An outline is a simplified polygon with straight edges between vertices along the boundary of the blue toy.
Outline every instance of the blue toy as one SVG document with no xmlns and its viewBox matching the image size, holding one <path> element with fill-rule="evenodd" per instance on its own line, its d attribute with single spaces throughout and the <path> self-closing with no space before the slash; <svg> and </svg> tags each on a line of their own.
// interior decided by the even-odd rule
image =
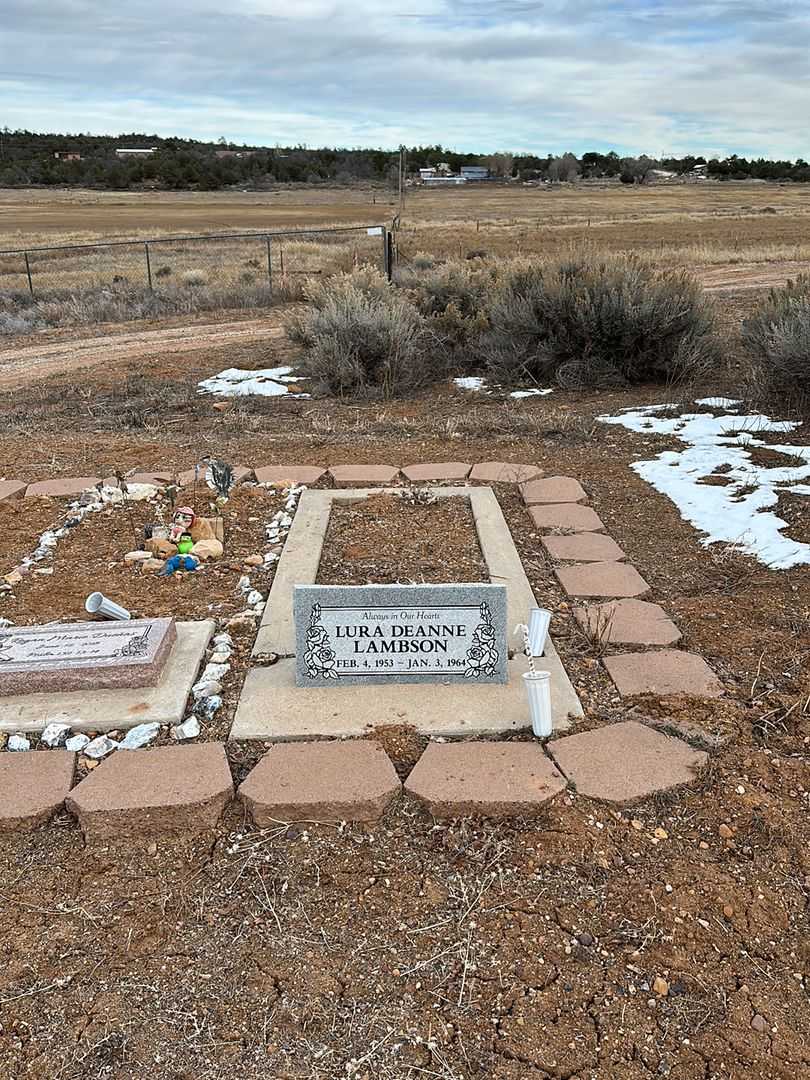
<svg viewBox="0 0 810 1080">
<path fill-rule="evenodd" d="M 194 571 L 198 568 L 199 564 L 198 560 L 192 555 L 187 555 L 177 554 L 168 559 L 160 572 L 164 576 L 170 576 L 179 570 Z"/>
</svg>

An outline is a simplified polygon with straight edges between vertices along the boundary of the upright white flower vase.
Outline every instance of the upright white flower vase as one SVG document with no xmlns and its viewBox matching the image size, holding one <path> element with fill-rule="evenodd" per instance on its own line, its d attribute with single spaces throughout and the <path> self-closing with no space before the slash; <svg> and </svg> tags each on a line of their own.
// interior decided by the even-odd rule
<svg viewBox="0 0 810 1080">
<path fill-rule="evenodd" d="M 533 734 L 538 738 L 548 738 L 552 733 L 552 714 L 550 680 L 550 673 L 545 671 L 529 671 L 522 674 L 527 691 L 530 713 Z"/>
<path fill-rule="evenodd" d="M 535 657 L 543 656 L 551 618 L 551 612 L 542 608 L 534 608 L 529 611 L 528 638 L 531 655 Z"/>
</svg>

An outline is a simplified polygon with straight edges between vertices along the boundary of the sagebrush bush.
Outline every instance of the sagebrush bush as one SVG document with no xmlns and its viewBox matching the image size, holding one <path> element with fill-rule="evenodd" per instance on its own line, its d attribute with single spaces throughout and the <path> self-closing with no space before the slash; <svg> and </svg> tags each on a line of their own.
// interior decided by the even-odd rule
<svg viewBox="0 0 810 1080">
<path fill-rule="evenodd" d="M 806 413 L 810 407 L 810 276 L 803 275 L 781 288 L 772 290 L 767 299 L 742 325 L 742 338 L 751 362 L 754 391 L 766 399 L 777 401 L 785 408 L 793 408 Z"/>
<path fill-rule="evenodd" d="M 587 258 L 544 264 L 516 260 L 501 271 L 484 306 L 488 326 L 478 340 L 478 355 L 488 371 L 501 381 L 555 382 L 563 387 L 603 386 L 697 378 L 719 359 L 713 313 L 696 282 L 681 272 L 660 273 L 632 258 Z"/>
<path fill-rule="evenodd" d="M 323 390 L 335 395 L 375 395 L 387 397 L 416 389 L 435 376 L 433 353 L 436 344 L 426 319 L 417 309 L 405 292 L 399 291 L 377 272 L 363 269 L 311 284 L 306 290 L 309 307 L 289 317 L 286 325 L 288 336 L 303 347 L 305 354 L 302 370 Z"/>
<path fill-rule="evenodd" d="M 403 273 L 398 279 L 399 285 L 410 290 L 420 311 L 427 315 L 441 314 L 451 305 L 465 317 L 475 317 L 480 313 L 492 288 L 497 273 L 492 269 L 475 263 L 452 261 L 429 267 L 420 272 L 415 271 Z"/>
</svg>

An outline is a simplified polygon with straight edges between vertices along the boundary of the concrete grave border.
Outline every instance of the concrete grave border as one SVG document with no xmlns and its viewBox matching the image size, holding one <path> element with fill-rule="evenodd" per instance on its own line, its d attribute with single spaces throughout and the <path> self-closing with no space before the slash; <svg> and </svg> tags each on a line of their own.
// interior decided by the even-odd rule
<svg viewBox="0 0 810 1080">
<path fill-rule="evenodd" d="M 527 669 L 526 659 L 520 655 L 509 661 L 509 682 L 503 686 L 474 687 L 437 684 L 400 684 L 319 689 L 295 688 L 295 631 L 293 615 L 293 586 L 315 583 L 333 502 L 356 502 L 378 494 L 398 494 L 408 488 L 310 489 L 303 493 L 279 561 L 253 650 L 253 657 L 271 654 L 279 659 L 271 666 L 248 671 L 229 739 L 257 738 L 278 740 L 366 734 L 381 724 L 406 724 L 435 735 L 472 735 L 504 733 L 528 728 L 530 720 L 521 673 Z M 463 497 L 469 500 L 481 549 L 492 582 L 507 588 L 507 627 L 523 622 L 536 601 L 507 523 L 492 487 L 430 487 L 437 498 Z M 553 715 L 555 730 L 568 730 L 571 720 L 583 716 L 581 705 L 550 638 L 543 657 L 535 659 L 535 668 L 551 673 Z"/>
<path fill-rule="evenodd" d="M 125 730 L 143 723 L 179 724 L 185 714 L 187 700 L 215 628 L 213 620 L 176 623 L 177 637 L 167 658 L 160 680 L 153 686 L 139 688 L 95 689 L 59 692 L 55 691 L 0 697 L 0 731 L 15 732 L 40 732 L 50 720 L 62 713 L 69 718 L 73 731 L 107 731 L 115 729 Z"/>
</svg>

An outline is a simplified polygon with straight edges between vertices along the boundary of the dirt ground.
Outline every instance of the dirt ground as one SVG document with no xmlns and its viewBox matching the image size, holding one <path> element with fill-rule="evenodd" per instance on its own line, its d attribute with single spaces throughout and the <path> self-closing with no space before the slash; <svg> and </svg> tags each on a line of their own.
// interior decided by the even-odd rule
<svg viewBox="0 0 810 1080">
<path fill-rule="evenodd" d="M 452 498 L 428 504 L 419 501 L 425 497 L 416 485 L 412 501 L 395 496 L 374 496 L 357 504 L 335 504 L 331 512 L 317 578 L 317 584 L 339 585 L 476 582 L 489 581 L 489 576 L 478 542 L 472 513 L 468 500 Z"/>
<path fill-rule="evenodd" d="M 684 631 L 684 645 L 704 655 L 728 688 L 720 701 L 618 699 L 589 642 L 579 633 L 515 488 L 500 484 L 497 493 L 539 601 L 552 609 L 554 639 L 586 709 L 584 728 L 647 713 L 671 724 L 687 721 L 714 744 L 709 769 L 688 789 L 645 801 L 621 812 L 571 793 L 552 802 L 537 821 L 436 824 L 407 800 L 372 829 L 297 825 L 258 836 L 233 813 L 218 835 L 203 843 L 85 850 L 71 820 L 0 844 L 0 1058 L 9 1077 L 220 1078 L 476 1078 L 500 1080 L 796 1077 L 810 1073 L 808 751 L 810 727 L 807 639 L 810 587 L 805 569 L 776 573 L 746 559 L 702 548 L 697 534 L 627 466 L 670 444 L 595 423 L 597 414 L 662 399 L 661 392 L 566 394 L 519 402 L 470 397 L 450 390 L 386 406 L 271 400 L 217 414 L 205 399 L 178 423 L 177 400 L 159 392 L 163 373 L 132 360 L 128 377 L 143 380 L 154 412 L 147 428 L 92 430 L 71 413 L 70 378 L 56 375 L 6 401 L 5 407 L 51 429 L 46 449 L 18 430 L 1 439 L 8 472 L 41 476 L 44 457 L 63 473 L 90 466 L 187 467 L 200 447 L 249 463 L 507 459 L 578 477 L 603 521 Z M 74 537 L 59 558 L 89 585 L 94 568 L 122 587 L 141 588 L 137 573 L 112 565 L 129 543 L 108 525 L 118 512 Z M 83 588 L 53 580 L 20 586 L 15 618 L 28 622 L 63 602 L 72 614 Z M 236 570 L 162 583 L 195 612 L 219 598 L 230 612 Z M 225 738 L 250 645 L 240 641 L 226 703 L 205 737 Z M 404 777 L 423 746 L 409 731 L 380 733 Z M 84 390 L 95 409 L 125 373 L 99 369 Z M 263 519 L 269 496 L 244 490 L 232 511 Z M 240 743 L 229 750 L 238 781 L 263 747 Z M 21 529 L 9 525 L 0 539 L 3 567 L 20 556 Z M 189 355 L 188 380 L 224 360 L 217 352 Z M 172 609 L 152 582 L 139 603 L 149 615 Z M 240 557 L 259 540 L 254 521 L 239 544 Z M 36 530 L 50 517 L 36 501 L 28 511 Z M 666 997 L 651 989 L 657 977 L 669 984 Z"/>
<path fill-rule="evenodd" d="M 166 357 L 157 341 L 92 368 L 42 371 L 36 381 L 0 393 L 0 474 L 22 479 L 189 467 L 205 453 L 243 464 L 507 460 L 579 478 L 601 519 L 684 633 L 683 646 L 706 657 L 727 690 L 716 702 L 674 697 L 620 700 L 600 663 L 599 650 L 580 632 L 516 488 L 497 484 L 496 492 L 539 602 L 552 609 L 554 641 L 586 711 L 580 730 L 634 717 L 651 717 L 671 726 L 691 723 L 694 744 L 710 748 L 709 766 L 689 787 L 620 809 L 568 791 L 532 821 L 437 823 L 407 798 L 371 828 L 302 823 L 257 834 L 234 809 L 215 835 L 190 844 L 167 840 L 85 848 L 73 819 L 0 842 L 0 1076 L 15 1080 L 225 1080 L 425 1080 L 791 1080 L 810 1075 L 810 646 L 810 576 L 805 568 L 777 572 L 719 546 L 706 548 L 672 503 L 639 478 L 629 465 L 679 444 L 598 423 L 597 416 L 638 405 L 735 391 L 734 372 L 686 395 L 657 387 L 512 400 L 441 389 L 389 404 L 250 398 L 219 412 L 195 384 L 226 367 L 273 367 L 291 356 L 282 339 L 218 342 Z M 199 575 L 157 582 L 119 564 L 132 532 L 127 511 L 85 520 L 57 550 L 59 574 L 23 582 L 0 607 L 18 622 L 76 614 L 83 590 L 98 580 L 135 597 L 144 614 L 233 612 L 241 561 L 262 539 L 263 524 L 279 502 L 269 493 L 244 488 L 231 500 L 226 559 Z M 335 519 L 329 541 L 335 575 L 357 572 L 345 548 L 360 541 L 390 561 L 391 573 L 424 572 L 433 553 L 403 559 L 384 523 Z M 64 501 L 0 504 L 0 570 L 6 572 L 66 510 Z M 203 737 L 225 739 L 252 641 L 240 636 L 222 707 Z M 406 728 L 377 732 L 404 779 L 424 744 Z M 737 288 L 717 301 L 731 334 L 755 296 Z M 227 750 L 237 783 L 265 750 L 261 744 L 239 743 Z M 784 500 L 792 537 L 810 541 L 804 502 Z M 477 558 L 466 524 L 458 520 L 451 563 Z M 774 206 L 782 216 L 782 189 L 767 189 Z M 661 195 L 661 216 L 676 212 Z"/>
</svg>

